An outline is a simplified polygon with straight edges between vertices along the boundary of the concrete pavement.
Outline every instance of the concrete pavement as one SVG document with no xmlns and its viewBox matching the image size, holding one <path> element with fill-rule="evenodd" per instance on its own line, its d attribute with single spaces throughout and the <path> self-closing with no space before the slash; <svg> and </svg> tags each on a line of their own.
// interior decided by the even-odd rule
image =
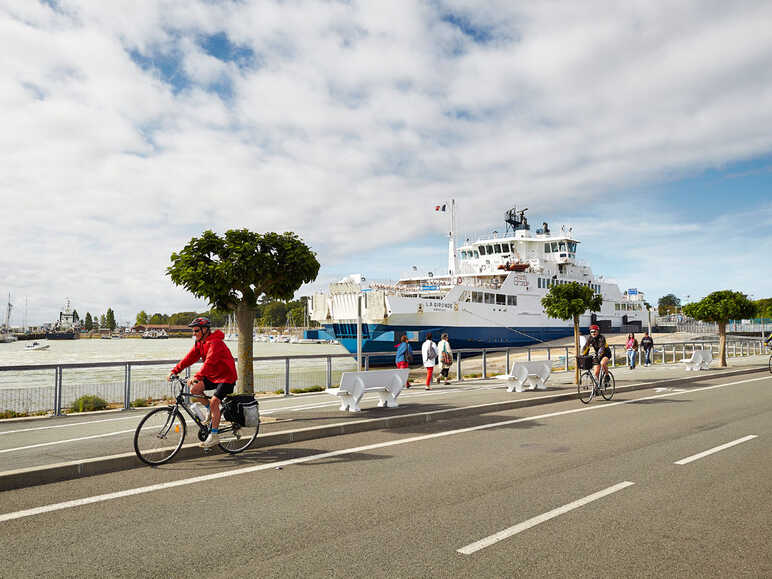
<svg viewBox="0 0 772 579">
<path fill-rule="evenodd" d="M 338 410 L 339 400 L 323 393 L 267 398 L 260 400 L 263 423 L 255 446 L 269 446 L 344 434 L 433 422 L 458 417 L 566 401 L 577 397 L 572 372 L 552 372 L 547 391 L 507 392 L 504 382 L 491 378 L 453 382 L 450 386 L 433 384 L 431 392 L 418 385 L 402 392 L 397 409 L 383 409 L 375 407 L 376 397 L 365 397 L 361 413 L 345 413 Z M 134 454 L 132 444 L 133 431 L 147 410 L 131 410 L 34 419 L 17 419 L 0 421 L 0 491 L 143 466 Z M 687 372 L 681 364 L 658 365 L 630 370 L 625 367 L 613 368 L 618 392 L 677 385 L 723 376 L 767 371 L 768 355 L 729 359 L 729 368 L 714 368 L 699 372 Z M 203 451 L 197 447 L 195 434 L 188 431 L 187 443 L 173 461 L 200 457 Z M 592 404 L 603 404 L 602 399 Z"/>
</svg>

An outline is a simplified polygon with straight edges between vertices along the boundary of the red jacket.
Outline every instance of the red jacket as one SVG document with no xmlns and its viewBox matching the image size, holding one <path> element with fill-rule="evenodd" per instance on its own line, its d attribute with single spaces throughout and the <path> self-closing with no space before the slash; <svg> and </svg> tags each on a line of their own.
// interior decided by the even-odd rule
<svg viewBox="0 0 772 579">
<path fill-rule="evenodd" d="M 204 377 L 215 383 L 237 383 L 237 374 L 233 357 L 229 349 L 223 340 L 224 336 L 222 331 L 216 330 L 202 340 L 197 340 L 190 351 L 172 370 L 173 374 L 178 374 L 184 369 L 203 359 L 203 365 L 195 375 L 195 378 L 200 379 Z"/>
</svg>

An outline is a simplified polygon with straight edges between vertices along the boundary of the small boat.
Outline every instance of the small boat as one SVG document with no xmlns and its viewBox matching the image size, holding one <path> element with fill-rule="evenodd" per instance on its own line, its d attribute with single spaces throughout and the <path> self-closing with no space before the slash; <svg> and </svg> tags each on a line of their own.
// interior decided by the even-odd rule
<svg viewBox="0 0 772 579">
<path fill-rule="evenodd" d="M 51 346 L 48 344 L 42 344 L 38 342 L 34 342 L 31 344 L 29 344 L 25 346 L 25 350 L 31 350 L 29 351 L 38 350 L 45 350 L 49 348 Z"/>
</svg>

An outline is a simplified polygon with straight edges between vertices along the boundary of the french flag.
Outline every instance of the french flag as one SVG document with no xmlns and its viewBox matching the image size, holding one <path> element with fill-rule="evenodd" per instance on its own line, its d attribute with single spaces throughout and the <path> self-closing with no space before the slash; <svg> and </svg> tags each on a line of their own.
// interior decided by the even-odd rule
<svg viewBox="0 0 772 579">
<path fill-rule="evenodd" d="M 444 205 L 436 205 L 435 207 L 435 211 L 440 212 L 438 211 L 445 212 L 446 212 L 446 204 L 442 204 Z"/>
</svg>

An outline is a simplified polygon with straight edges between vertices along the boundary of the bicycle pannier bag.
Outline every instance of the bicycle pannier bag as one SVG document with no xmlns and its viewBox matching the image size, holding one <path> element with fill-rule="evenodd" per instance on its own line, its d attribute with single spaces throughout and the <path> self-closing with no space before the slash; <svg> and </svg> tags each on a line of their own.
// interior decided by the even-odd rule
<svg viewBox="0 0 772 579">
<path fill-rule="evenodd" d="M 591 370 L 593 366 L 594 362 L 593 356 L 577 356 L 577 364 L 580 370 Z"/>
<path fill-rule="evenodd" d="M 238 409 L 239 422 L 242 426 L 249 427 L 254 427 L 259 425 L 258 401 L 253 398 L 250 402 L 242 403 L 238 403 L 239 411 Z"/>
<path fill-rule="evenodd" d="M 259 422 L 258 411 L 258 404 L 253 395 L 236 395 L 226 397 L 223 403 L 223 417 L 230 422 L 235 422 L 243 426 L 257 426 Z"/>
</svg>

